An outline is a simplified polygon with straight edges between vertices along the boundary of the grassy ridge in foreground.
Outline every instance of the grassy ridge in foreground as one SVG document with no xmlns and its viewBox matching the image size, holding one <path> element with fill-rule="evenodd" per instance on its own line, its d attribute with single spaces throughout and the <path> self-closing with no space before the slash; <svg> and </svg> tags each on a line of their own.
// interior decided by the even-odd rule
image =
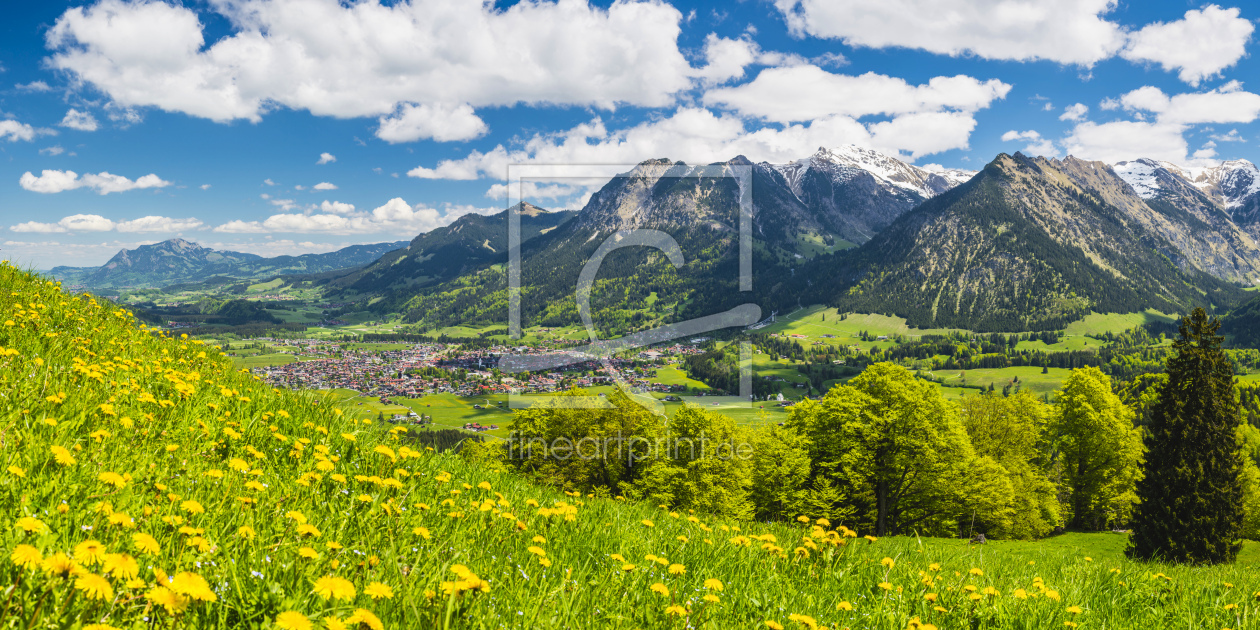
<svg viewBox="0 0 1260 630">
<path fill-rule="evenodd" d="M 1255 626 L 1260 585 L 1253 556 L 1235 566 L 1195 569 L 1129 563 L 1114 548 L 1123 538 L 1104 535 L 970 548 L 965 542 L 908 538 L 867 540 L 819 525 L 722 523 L 609 499 L 567 496 L 443 455 L 414 452 L 377 425 L 352 420 L 304 395 L 271 390 L 194 341 L 159 338 L 136 328 L 132 317 L 87 297 L 72 297 L 5 264 L 0 266 L 0 586 L 0 627 L 280 627 L 704 627 L 827 626 L 901 630 L 917 620 L 942 627 L 1128 627 L 1235 628 Z M 1064 549 L 1076 541 L 1092 546 L 1089 552 Z"/>
</svg>

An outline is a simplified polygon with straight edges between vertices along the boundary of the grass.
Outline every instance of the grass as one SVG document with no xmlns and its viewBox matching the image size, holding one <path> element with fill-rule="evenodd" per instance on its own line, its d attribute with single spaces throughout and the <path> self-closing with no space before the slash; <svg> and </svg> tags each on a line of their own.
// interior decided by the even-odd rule
<svg viewBox="0 0 1260 630">
<path fill-rule="evenodd" d="M 1048 373 L 1042 375 L 1042 368 L 1033 366 L 1021 366 L 1004 368 L 957 370 L 940 370 L 932 372 L 933 376 L 944 379 L 942 385 L 944 389 L 962 389 L 957 387 L 965 379 L 967 385 L 978 385 L 986 388 L 991 384 L 999 391 L 1014 377 L 1018 377 L 1020 388 L 1036 395 L 1051 393 L 1060 388 L 1063 381 L 1070 373 L 1070 369 L 1060 368 L 1048 368 Z M 980 390 L 970 389 L 967 395 L 976 393 Z"/>
<path fill-rule="evenodd" d="M 271 390 L 202 344 L 141 331 L 126 313 L 85 297 L 72 297 L 5 264 L 0 271 L 0 488 L 0 628 L 23 628 L 277 627 L 349 621 L 350 627 L 421 628 L 753 628 L 771 621 L 793 628 L 824 626 L 897 630 L 919 623 L 945 628 L 1062 628 L 1067 621 L 1086 627 L 1219 629 L 1256 626 L 1260 584 L 1260 554 L 1251 542 L 1234 565 L 1196 568 L 1130 562 L 1122 557 L 1122 534 L 1070 534 L 1038 542 L 999 542 L 974 547 L 963 541 L 912 537 L 848 538 L 838 524 L 732 522 L 611 498 L 565 494 L 449 454 L 411 451 L 382 425 L 339 412 L 354 392 L 301 393 Z M 338 598 L 314 585 L 342 579 Z"/>
<path fill-rule="evenodd" d="M 1149 308 L 1146 312 L 1121 314 L 1113 313 L 1102 314 L 1091 313 L 1082 319 L 1068 324 L 1064 331 L 1065 335 L 1099 335 L 1107 332 L 1118 333 L 1152 322 L 1162 322 L 1171 323 L 1177 320 L 1176 316 L 1163 313 Z"/>
</svg>

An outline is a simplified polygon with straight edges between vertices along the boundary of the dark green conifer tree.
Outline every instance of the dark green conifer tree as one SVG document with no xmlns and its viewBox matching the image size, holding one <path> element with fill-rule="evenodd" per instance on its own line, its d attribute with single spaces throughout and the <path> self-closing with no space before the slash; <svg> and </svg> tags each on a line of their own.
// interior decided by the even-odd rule
<svg viewBox="0 0 1260 630">
<path fill-rule="evenodd" d="M 1239 550 L 1243 508 L 1242 460 L 1236 430 L 1241 420 L 1233 384 L 1233 370 L 1220 346 L 1223 338 L 1216 334 L 1221 322 L 1214 317 L 1210 322 L 1203 308 L 1196 308 L 1179 326 L 1180 338 L 1174 342 L 1176 354 L 1167 361 L 1167 378 L 1152 409 L 1143 480 L 1137 485 L 1140 502 L 1133 521 L 1133 533 L 1127 553 L 1130 557 L 1193 564 L 1212 564 L 1233 562 Z"/>
</svg>

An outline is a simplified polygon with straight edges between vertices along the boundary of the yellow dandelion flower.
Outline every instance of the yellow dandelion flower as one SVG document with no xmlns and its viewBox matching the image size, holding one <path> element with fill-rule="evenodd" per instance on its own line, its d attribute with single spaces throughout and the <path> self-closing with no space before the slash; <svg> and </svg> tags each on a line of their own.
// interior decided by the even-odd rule
<svg viewBox="0 0 1260 630">
<path fill-rule="evenodd" d="M 1059 593 L 1054 590 L 1045 590 L 1045 596 L 1055 601 L 1060 601 L 1061 597 Z"/>
<path fill-rule="evenodd" d="M 8 466 L 6 470 L 11 475 L 21 478 L 25 478 L 25 470 L 17 466 Z"/>
<path fill-rule="evenodd" d="M 101 561 L 106 551 L 106 547 L 98 541 L 94 540 L 87 540 L 75 546 L 73 553 L 75 560 L 80 563 L 88 566 L 93 565 Z"/>
<path fill-rule="evenodd" d="M 938 597 L 938 593 L 927 593 L 924 595 L 924 599 L 929 602 L 933 602 L 937 601 Z"/>
<path fill-rule="evenodd" d="M 771 630 L 783 630 L 784 627 L 780 624 L 772 620 L 765 620 L 765 626 Z"/>
<path fill-rule="evenodd" d="M 837 611 L 852 611 L 854 607 L 850 602 L 846 601 L 840 601 L 836 607 Z"/>
<path fill-rule="evenodd" d="M 67 449 L 59 445 L 51 446 L 50 450 L 57 464 L 65 466 L 69 466 L 75 464 L 76 460 Z"/>
<path fill-rule="evenodd" d="M 672 575 L 682 575 L 686 573 L 685 565 L 675 563 L 668 566 L 668 572 Z"/>
<path fill-rule="evenodd" d="M 361 624 L 365 624 L 372 630 L 383 630 L 384 627 L 379 618 L 369 611 L 361 608 L 355 610 L 353 614 L 345 620 L 348 625 L 355 626 Z"/>
<path fill-rule="evenodd" d="M 198 574 L 185 571 L 177 574 L 172 578 L 169 587 L 173 592 L 196 600 L 210 602 L 217 601 L 217 597 L 205 579 Z"/>
<path fill-rule="evenodd" d="M 716 603 L 720 601 L 719 597 L 715 595 L 710 593 L 705 595 L 702 599 L 707 602 L 711 603 Z"/>
<path fill-rule="evenodd" d="M 656 583 L 650 586 L 650 590 L 663 596 L 669 596 L 669 589 L 664 584 L 660 583 Z"/>
<path fill-rule="evenodd" d="M 881 561 L 882 565 L 890 569 L 894 567 L 895 562 L 892 558 L 888 557 L 884 557 Z"/>
<path fill-rule="evenodd" d="M 984 574 L 982 570 L 978 568 L 973 568 L 969 570 L 969 574 L 971 575 L 978 576 L 983 576 Z"/>
<path fill-rule="evenodd" d="M 77 590 L 83 591 L 85 596 L 89 599 L 96 599 L 104 601 L 112 600 L 114 596 L 112 588 L 109 582 L 105 577 L 92 573 L 88 573 L 81 576 L 75 581 L 74 585 Z"/>
<path fill-rule="evenodd" d="M 893 585 L 888 582 L 881 582 L 877 585 L 880 589 L 887 590 L 893 590 Z"/>
<path fill-rule="evenodd" d="M 1073 614 L 1080 614 L 1082 611 L 1081 607 L 1077 606 L 1070 606 L 1066 608 L 1066 612 Z"/>
<path fill-rule="evenodd" d="M 274 625 L 282 630 L 311 630 L 313 626 L 311 622 L 307 616 L 299 612 L 293 611 L 288 611 L 279 613 L 276 617 Z"/>
<path fill-rule="evenodd" d="M 24 517 L 17 519 L 14 525 L 16 528 L 21 529 L 28 533 L 33 533 L 42 531 L 47 528 L 46 524 L 33 517 Z"/>
<path fill-rule="evenodd" d="M 645 519 L 640 522 L 645 526 L 648 527 L 654 527 L 654 523 L 651 520 Z"/>
<path fill-rule="evenodd" d="M 138 563 L 135 558 L 127 554 L 118 553 L 114 554 L 106 554 L 104 558 L 102 569 L 103 573 L 107 573 L 117 579 L 131 579 L 137 577 L 139 573 L 139 568 Z"/>
<path fill-rule="evenodd" d="M 247 526 L 238 527 L 237 536 L 245 540 L 252 540 L 257 536 L 256 532 L 253 527 Z"/>
<path fill-rule="evenodd" d="M 205 511 L 204 507 L 199 502 L 192 500 L 186 500 L 181 503 L 181 509 L 190 514 L 195 515 L 204 513 Z"/>
<path fill-rule="evenodd" d="M 344 600 L 348 601 L 354 599 L 356 592 L 353 584 L 343 578 L 329 575 L 322 577 L 315 581 L 313 592 L 325 600 L 332 599 Z"/>
<path fill-rule="evenodd" d="M 704 588 L 720 592 L 724 590 L 724 584 L 719 580 L 714 578 L 710 578 L 705 580 L 703 584 Z"/>
<path fill-rule="evenodd" d="M 380 582 L 373 582 L 364 589 L 364 594 L 375 600 L 382 599 L 391 599 L 394 595 L 392 588 L 385 584 Z"/>
<path fill-rule="evenodd" d="M 665 608 L 665 615 L 672 615 L 680 617 L 686 616 L 689 612 L 684 607 L 677 605 L 672 605 Z"/>
<path fill-rule="evenodd" d="M 169 614 L 178 614 L 186 610 L 190 602 L 188 598 L 178 594 L 166 587 L 162 586 L 158 586 L 150 590 L 144 597 L 154 605 L 164 607 Z"/>
<path fill-rule="evenodd" d="M 326 630 L 348 630 L 348 628 L 342 620 L 334 616 L 323 618 L 324 626 Z"/>
<path fill-rule="evenodd" d="M 310 559 L 315 559 L 319 557 L 318 552 L 312 548 L 307 546 L 303 546 L 298 551 L 298 555 L 303 558 Z"/>
<path fill-rule="evenodd" d="M 42 555 L 38 549 L 30 545 L 24 544 L 19 544 L 14 549 L 10 556 L 11 562 L 16 565 L 25 569 L 37 569 L 43 561 Z"/>
<path fill-rule="evenodd" d="M 133 547 L 140 553 L 150 555 L 160 555 L 160 546 L 154 537 L 145 533 L 137 533 L 132 535 Z"/>
<path fill-rule="evenodd" d="M 300 536 L 315 537 L 320 537 L 321 533 L 317 528 L 312 525 L 304 523 L 297 527 L 296 531 Z"/>
</svg>

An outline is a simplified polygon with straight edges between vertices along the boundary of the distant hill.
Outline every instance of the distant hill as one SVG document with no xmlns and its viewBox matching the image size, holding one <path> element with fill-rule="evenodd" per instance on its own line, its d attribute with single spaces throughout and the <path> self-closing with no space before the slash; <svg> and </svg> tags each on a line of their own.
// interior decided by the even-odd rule
<svg viewBox="0 0 1260 630">
<path fill-rule="evenodd" d="M 410 297 L 416 289 L 437 284 L 489 265 L 507 263 L 508 210 L 490 215 L 468 214 L 447 225 L 416 236 L 412 241 L 384 255 L 364 268 L 332 281 L 330 285 L 330 295 L 349 295 L 366 294 Z M 523 201 L 518 205 L 521 215 L 521 242 L 552 231 L 576 214 L 572 211 L 548 211 Z"/>
<path fill-rule="evenodd" d="M 94 288 L 160 287 L 179 283 L 200 282 L 219 276 L 240 279 L 262 278 L 288 274 L 312 274 L 358 267 L 371 263 L 390 251 L 407 246 L 406 241 L 352 246 L 328 253 L 265 258 L 254 254 L 210 249 L 182 239 L 172 239 L 158 243 L 121 251 L 100 267 L 55 267 L 48 273 L 67 285 Z"/>
</svg>

